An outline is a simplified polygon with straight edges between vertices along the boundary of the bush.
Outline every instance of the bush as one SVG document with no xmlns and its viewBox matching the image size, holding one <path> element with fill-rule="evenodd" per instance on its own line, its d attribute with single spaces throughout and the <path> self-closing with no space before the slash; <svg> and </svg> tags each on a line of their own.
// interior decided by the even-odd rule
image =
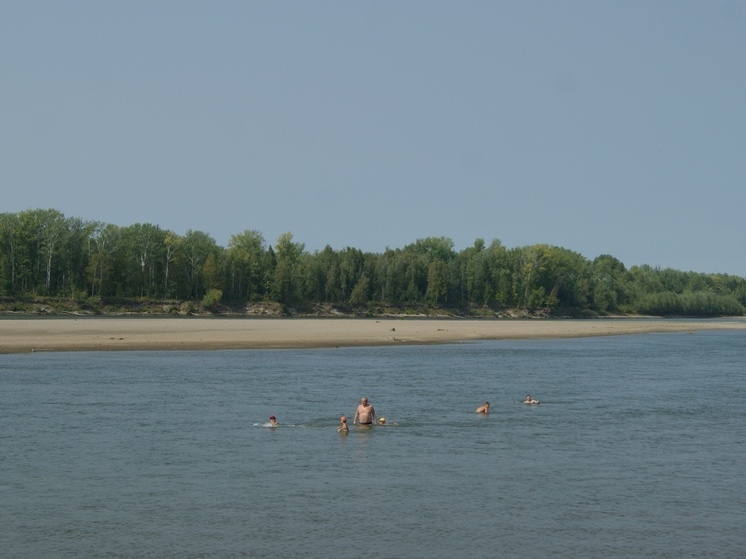
<svg viewBox="0 0 746 559">
<path fill-rule="evenodd" d="M 742 316 L 744 311 L 743 307 L 736 298 L 730 295 L 719 295 L 709 292 L 700 291 L 680 294 L 669 292 L 662 292 L 647 295 L 640 300 L 637 306 L 637 311 L 642 314 L 660 315 L 695 316 Z"/>
<path fill-rule="evenodd" d="M 209 309 L 213 309 L 219 304 L 222 299 L 223 295 L 223 291 L 216 289 L 212 289 L 206 293 L 202 300 L 202 304 L 205 308 Z"/>
</svg>

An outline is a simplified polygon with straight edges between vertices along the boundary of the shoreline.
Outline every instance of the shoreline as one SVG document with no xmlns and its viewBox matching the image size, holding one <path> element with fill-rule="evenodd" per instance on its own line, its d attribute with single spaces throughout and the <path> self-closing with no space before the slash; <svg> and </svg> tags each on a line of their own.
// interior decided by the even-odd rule
<svg viewBox="0 0 746 559">
<path fill-rule="evenodd" d="M 0 321 L 0 354 L 59 351 L 171 351 L 249 349 L 290 349 L 398 345 L 419 345 L 507 339 L 568 338 L 655 333 L 676 333 L 709 330 L 746 330 L 746 320 L 730 319 L 667 319 L 643 318 L 487 320 L 445 319 L 247 318 L 159 318 L 153 317 L 87 318 L 14 318 Z"/>
</svg>

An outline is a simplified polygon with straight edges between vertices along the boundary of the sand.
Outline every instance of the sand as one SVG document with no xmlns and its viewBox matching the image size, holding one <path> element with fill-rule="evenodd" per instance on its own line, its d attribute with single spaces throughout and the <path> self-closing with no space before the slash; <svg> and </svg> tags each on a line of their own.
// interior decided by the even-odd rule
<svg viewBox="0 0 746 559">
<path fill-rule="evenodd" d="M 91 318 L 8 318 L 0 320 L 0 353 L 13 353 L 43 351 L 190 350 L 332 347 L 378 345 L 448 343 L 481 340 L 578 337 L 637 334 L 660 332 L 692 332 L 717 329 L 731 329 L 746 330 L 746 319 L 703 320 L 616 319 L 554 320 L 350 319 L 186 318 Z"/>
</svg>

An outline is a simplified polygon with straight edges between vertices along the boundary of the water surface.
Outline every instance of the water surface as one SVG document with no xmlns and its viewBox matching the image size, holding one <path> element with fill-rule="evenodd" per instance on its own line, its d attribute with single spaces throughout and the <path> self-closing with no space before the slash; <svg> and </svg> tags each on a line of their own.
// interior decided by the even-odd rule
<svg viewBox="0 0 746 559">
<path fill-rule="evenodd" d="M 495 341 L 452 345 L 268 351 L 43 353 L 0 356 L 0 540 L 6 557 L 268 557 L 527 557 L 741 557 L 746 546 L 746 382 L 743 374 L 746 332 L 728 331 L 558 340 Z M 392 425 L 337 434 L 337 418 L 351 415 L 363 394 Z M 475 415 L 474 409 L 487 399 L 492 405 L 489 417 Z M 537 407 L 520 403 L 527 391 L 543 402 Z M 280 428 L 264 427 L 269 415 L 277 415 Z"/>
</svg>

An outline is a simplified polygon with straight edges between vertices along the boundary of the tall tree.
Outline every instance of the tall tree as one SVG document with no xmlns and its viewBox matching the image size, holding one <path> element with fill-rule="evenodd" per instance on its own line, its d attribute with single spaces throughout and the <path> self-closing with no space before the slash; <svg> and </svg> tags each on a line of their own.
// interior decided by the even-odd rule
<svg viewBox="0 0 746 559">
<path fill-rule="evenodd" d="M 182 244 L 182 249 L 187 265 L 185 271 L 188 279 L 190 291 L 190 298 L 195 299 L 201 298 L 204 292 L 202 280 L 202 268 L 208 256 L 218 250 L 217 246 L 213 238 L 206 233 L 199 231 L 189 230 L 184 237 Z"/>
<path fill-rule="evenodd" d="M 112 278 L 115 274 L 114 269 L 115 255 L 122 245 L 121 227 L 96 221 L 93 225 L 93 230 L 90 236 L 88 274 L 91 296 L 106 296 L 112 294 Z"/>
<path fill-rule="evenodd" d="M 626 271 L 624 264 L 613 256 L 609 255 L 601 255 L 593 260 L 591 268 L 592 297 L 594 309 L 602 312 L 618 310 L 620 304 L 625 303 L 624 288 L 624 275 Z"/>
<path fill-rule="evenodd" d="M 0 215 L 0 268 L 3 280 L 0 286 L 0 293 L 9 293 L 14 294 L 17 290 L 17 278 L 19 266 L 19 247 L 20 241 L 19 237 L 21 230 L 20 218 L 18 214 L 8 213 L 4 213 Z"/>
<path fill-rule="evenodd" d="M 276 243 L 276 266 L 274 271 L 274 275 L 272 289 L 273 297 L 278 301 L 287 303 L 295 301 L 297 296 L 297 287 L 296 272 L 298 263 L 305 247 L 305 244 L 293 242 L 293 233 L 287 232 L 280 235 Z"/>
<path fill-rule="evenodd" d="M 95 227 L 94 223 L 85 221 L 76 217 L 66 219 L 67 227 L 67 233 L 60 251 L 62 260 L 64 264 L 63 282 L 62 289 L 73 297 L 86 294 L 86 277 L 85 273 L 88 263 L 87 242 Z"/>
<path fill-rule="evenodd" d="M 263 236 L 257 230 L 246 230 L 239 234 L 231 236 L 226 255 L 229 276 L 231 283 L 230 293 L 235 297 L 244 300 L 251 300 L 257 297 L 262 291 L 262 262 L 266 244 Z"/>
<path fill-rule="evenodd" d="M 166 232 L 163 242 L 163 263 L 164 267 L 163 290 L 164 297 L 169 298 L 172 296 L 171 282 L 170 272 L 172 263 L 176 257 L 182 245 L 183 239 L 178 235 L 170 230 Z"/>
<path fill-rule="evenodd" d="M 156 267 L 162 263 L 165 244 L 166 233 L 156 225 L 138 223 L 122 229 L 122 234 L 128 251 L 137 268 L 137 272 L 129 279 L 133 280 L 132 286 L 136 289 L 139 296 L 157 296 L 160 292 L 161 279 L 156 277 Z"/>
</svg>

